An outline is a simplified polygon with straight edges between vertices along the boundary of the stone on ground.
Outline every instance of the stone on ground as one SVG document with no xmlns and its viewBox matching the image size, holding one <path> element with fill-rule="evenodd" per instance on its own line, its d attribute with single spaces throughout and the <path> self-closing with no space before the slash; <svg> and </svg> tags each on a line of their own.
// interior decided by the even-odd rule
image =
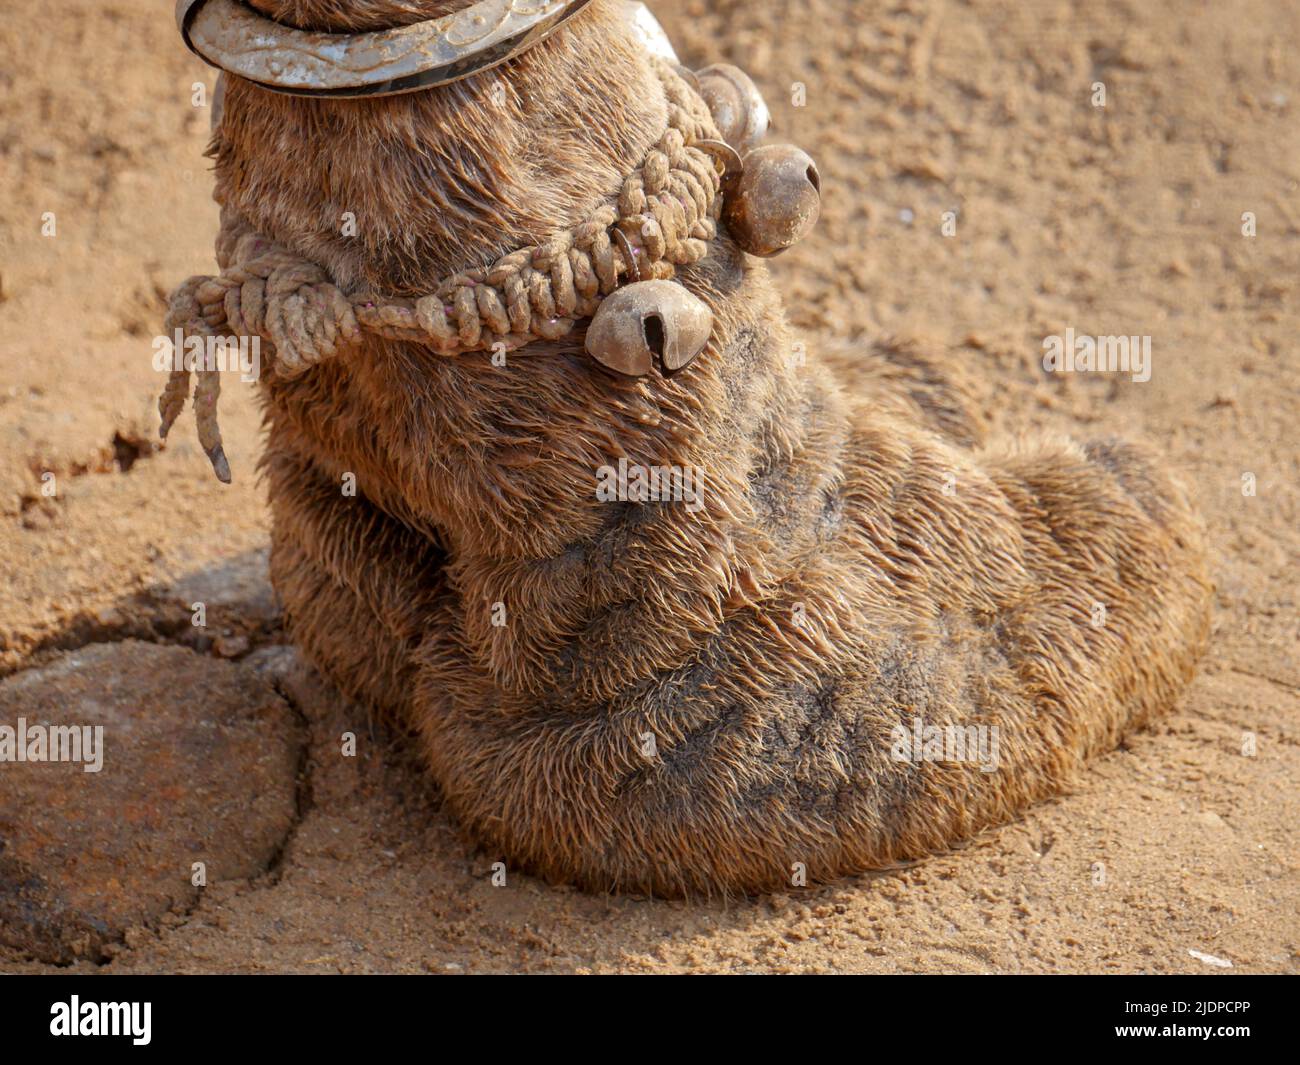
<svg viewBox="0 0 1300 1065">
<path fill-rule="evenodd" d="M 84 647 L 0 681 L 0 851 L 0 941 L 51 963 L 100 958 L 131 930 L 152 925 L 167 912 L 188 912 L 201 894 L 195 863 L 200 863 L 206 884 L 254 877 L 268 870 L 295 822 L 302 737 L 291 707 L 251 670 L 176 647 L 125 641 Z M 53 726 L 73 726 L 93 743 L 80 751 L 81 761 L 16 761 L 20 724 L 26 728 L 24 754 L 54 754 Z M 76 740 L 63 730 L 58 754 L 77 756 Z M 103 755 L 99 772 L 87 772 L 97 751 Z M 102 726 L 102 746 L 94 747 L 94 728 Z"/>
</svg>

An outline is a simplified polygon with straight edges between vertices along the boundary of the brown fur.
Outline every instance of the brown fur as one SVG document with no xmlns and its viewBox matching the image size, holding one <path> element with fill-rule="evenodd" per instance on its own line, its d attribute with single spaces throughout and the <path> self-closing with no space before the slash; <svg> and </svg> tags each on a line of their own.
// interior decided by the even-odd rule
<svg viewBox="0 0 1300 1065">
<path fill-rule="evenodd" d="M 268 383 L 266 460 L 274 518 L 272 570 L 295 636 L 315 663 L 351 694 L 409 720 L 451 805 L 486 848 L 516 866 L 590 887 L 663 893 L 770 889 L 788 883 L 796 862 L 819 881 L 941 848 L 1058 790 L 1080 763 L 1169 706 L 1189 677 L 1207 631 L 1208 596 L 1199 530 L 1183 489 L 1147 450 L 1125 443 L 1042 438 L 987 444 L 960 381 L 911 344 L 881 342 L 849 364 L 790 360 L 793 340 L 766 268 L 722 237 L 704 262 L 679 276 L 716 314 L 710 350 L 674 378 L 617 379 L 582 354 L 582 336 L 535 346 L 495 368 L 485 353 L 446 357 L 379 339 L 294 381 Z M 576 222 L 611 193 L 663 127 L 663 97 L 613 6 L 601 1 L 510 67 L 434 91 L 368 102 L 307 101 L 275 96 L 233 79 L 216 148 L 218 195 L 267 234 L 324 264 L 340 281 L 403 294 Z M 998 725 L 1002 767 L 891 760 L 891 727 L 920 715 L 929 724 Z M 634 463 L 702 468 L 705 506 L 598 502 L 595 469 L 625 455 Z M 310 27 L 364 29 L 444 12 L 451 3 L 255 0 L 267 13 Z M 356 213 L 359 236 L 339 236 L 341 212 Z M 497 78 L 508 88 L 504 109 L 487 98 Z M 1092 603 L 1107 605 L 1106 626 L 1090 625 Z M 344 473 L 357 475 L 357 497 L 339 491 Z M 657 757 L 642 755 L 644 735 L 654 735 Z M 491 624 L 498 601 L 508 624 Z"/>
</svg>

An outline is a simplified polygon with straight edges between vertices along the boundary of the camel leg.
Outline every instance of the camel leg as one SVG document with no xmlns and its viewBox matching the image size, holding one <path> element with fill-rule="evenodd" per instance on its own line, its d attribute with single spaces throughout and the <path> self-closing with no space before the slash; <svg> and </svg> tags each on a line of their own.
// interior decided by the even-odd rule
<svg viewBox="0 0 1300 1065">
<path fill-rule="evenodd" d="M 411 654 L 427 624 L 430 605 L 442 585 L 442 553 L 430 540 L 397 521 L 360 495 L 343 496 L 337 480 L 281 442 L 275 443 L 266 462 L 273 518 L 271 577 L 284 605 L 288 632 L 310 661 L 346 694 L 381 711 L 406 717 L 413 681 Z"/>
</svg>

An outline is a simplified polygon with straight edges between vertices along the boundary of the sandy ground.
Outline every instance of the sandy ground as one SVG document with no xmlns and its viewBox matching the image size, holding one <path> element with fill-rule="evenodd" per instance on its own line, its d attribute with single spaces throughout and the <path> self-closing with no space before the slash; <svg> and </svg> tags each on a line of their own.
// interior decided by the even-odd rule
<svg viewBox="0 0 1300 1065">
<path fill-rule="evenodd" d="M 192 85 L 212 75 L 182 50 L 166 5 L 147 0 L 9 0 L 0 39 L 0 487 L 0 674 L 54 661 L 63 650 L 136 638 L 233 658 L 277 682 L 309 735 L 292 830 L 264 875 L 219 881 L 72 966 L 85 971 L 355 971 L 1300 972 L 1300 879 L 1297 875 L 1300 661 L 1297 651 L 1300 195 L 1300 8 L 1286 0 L 916 0 L 666 1 L 655 6 L 688 64 L 737 61 L 763 84 L 781 135 L 818 158 L 827 199 L 818 233 L 774 266 L 812 350 L 885 331 L 918 333 L 954 347 L 980 372 L 991 412 L 1005 429 L 1057 419 L 1091 436 L 1113 431 L 1153 438 L 1193 477 L 1212 536 L 1218 597 L 1213 645 L 1191 690 L 1168 718 L 1099 761 L 1074 792 L 945 856 L 826 887 L 749 900 L 691 904 L 584 895 L 517 875 L 493 888 L 487 857 L 465 840 L 401 741 L 288 662 L 263 576 L 268 514 L 253 469 L 260 440 L 249 389 L 227 383 L 223 418 L 236 484 L 223 488 L 209 473 L 187 412 L 166 451 L 153 447 L 159 377 L 149 364 L 165 291 L 188 274 L 209 271 L 216 217 L 204 158 L 208 111 L 191 103 Z M 1041 370 L 1042 338 L 1064 331 L 1152 336 L 1153 376 L 1146 384 L 1111 375 L 1049 377 Z M 51 971 L 33 954 L 5 949 L 0 970 Z M 196 635 L 184 611 L 195 594 L 212 602 L 208 629 Z M 335 737 L 356 730 L 359 757 L 339 758 Z M 199 684 L 175 697 L 198 714 L 205 694 Z"/>
</svg>

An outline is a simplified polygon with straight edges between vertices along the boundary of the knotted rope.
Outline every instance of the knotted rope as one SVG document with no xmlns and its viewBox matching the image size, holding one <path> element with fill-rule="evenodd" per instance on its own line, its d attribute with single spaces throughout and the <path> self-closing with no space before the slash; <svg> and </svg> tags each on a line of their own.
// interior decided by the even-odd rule
<svg viewBox="0 0 1300 1065">
<path fill-rule="evenodd" d="M 672 278 L 676 268 L 703 259 L 716 233 L 722 178 L 712 149 L 721 139 L 705 102 L 669 64 L 654 60 L 668 105 L 667 128 L 639 167 L 625 179 L 615 202 L 602 206 L 586 221 L 538 245 L 513 251 L 490 266 L 462 271 L 444 279 L 431 294 L 412 300 L 342 292 L 322 267 L 261 236 L 230 210 L 223 209 L 216 251 L 222 274 L 190 277 L 171 294 L 165 323 L 169 337 L 258 337 L 273 347 L 275 372 L 290 379 L 361 339 L 363 333 L 422 344 L 443 356 L 488 349 L 514 350 L 537 338 L 553 340 L 567 335 L 579 318 L 590 317 L 606 296 L 627 281 Z M 220 480 L 231 480 L 217 418 L 220 376 L 211 359 L 195 363 L 194 406 L 199 439 Z M 164 439 L 189 396 L 191 368 L 174 368 L 158 402 Z"/>
</svg>

